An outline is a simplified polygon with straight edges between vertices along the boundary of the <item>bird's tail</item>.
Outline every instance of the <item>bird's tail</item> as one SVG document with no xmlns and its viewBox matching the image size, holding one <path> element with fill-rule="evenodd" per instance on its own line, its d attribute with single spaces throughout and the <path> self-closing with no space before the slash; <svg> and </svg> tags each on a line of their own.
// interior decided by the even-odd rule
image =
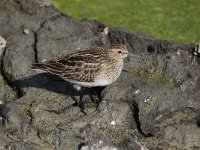
<svg viewBox="0 0 200 150">
<path fill-rule="evenodd" d="M 31 64 L 33 65 L 29 68 L 34 69 L 44 69 L 44 65 L 40 63 L 34 63 L 36 64 Z"/>
<path fill-rule="evenodd" d="M 46 68 L 45 68 L 44 64 L 40 63 L 34 63 L 36 64 L 31 64 L 33 65 L 29 68 L 35 70 L 38 72 L 42 72 L 40 73 L 45 72 L 46 72 Z"/>
</svg>

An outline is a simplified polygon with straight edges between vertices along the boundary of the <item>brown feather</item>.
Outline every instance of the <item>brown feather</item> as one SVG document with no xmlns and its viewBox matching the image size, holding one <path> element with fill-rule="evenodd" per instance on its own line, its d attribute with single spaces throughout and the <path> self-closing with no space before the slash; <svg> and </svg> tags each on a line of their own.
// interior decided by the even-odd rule
<svg viewBox="0 0 200 150">
<path fill-rule="evenodd" d="M 125 48 L 121 45 L 115 45 L 111 47 L 106 49 L 97 47 L 82 51 L 77 52 L 73 54 L 70 54 L 64 57 L 44 62 L 40 64 L 34 64 L 33 67 L 35 69 L 40 69 L 59 76 L 67 80 L 72 80 L 78 82 L 83 82 L 90 83 L 94 82 L 101 73 L 107 72 L 112 75 L 112 71 L 107 71 L 103 68 L 108 68 L 111 70 L 113 69 L 112 64 L 113 62 L 115 65 L 116 60 L 111 57 L 113 56 L 117 58 L 122 56 L 121 55 L 120 53 L 119 55 L 117 51 L 111 53 L 113 53 L 114 54 L 109 54 L 112 52 L 109 52 L 112 48 L 117 50 L 119 49 L 123 49 Z"/>
</svg>

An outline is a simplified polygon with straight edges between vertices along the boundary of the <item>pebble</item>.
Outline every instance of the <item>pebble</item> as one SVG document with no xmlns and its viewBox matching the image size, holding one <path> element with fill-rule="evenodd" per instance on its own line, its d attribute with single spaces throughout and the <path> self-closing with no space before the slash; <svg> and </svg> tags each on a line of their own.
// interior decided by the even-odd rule
<svg viewBox="0 0 200 150">
<path fill-rule="evenodd" d="M 23 31 L 24 34 L 29 35 L 30 33 L 30 29 L 26 28 L 24 28 Z"/>
</svg>

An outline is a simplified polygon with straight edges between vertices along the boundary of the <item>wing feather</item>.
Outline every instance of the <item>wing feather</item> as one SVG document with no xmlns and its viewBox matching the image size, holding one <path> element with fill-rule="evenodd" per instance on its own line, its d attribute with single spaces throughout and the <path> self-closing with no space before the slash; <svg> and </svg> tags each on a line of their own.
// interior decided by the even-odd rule
<svg viewBox="0 0 200 150">
<path fill-rule="evenodd" d="M 48 61 L 41 64 L 42 67 L 40 69 L 47 71 L 50 73 L 58 75 L 63 78 L 68 79 L 70 79 L 81 82 L 93 82 L 97 74 L 100 69 L 101 65 L 104 61 L 108 61 L 107 52 L 106 54 L 105 49 L 101 48 L 91 48 L 93 49 L 83 50 L 85 51 L 80 51 L 76 53 L 68 55 L 65 57 Z"/>
</svg>

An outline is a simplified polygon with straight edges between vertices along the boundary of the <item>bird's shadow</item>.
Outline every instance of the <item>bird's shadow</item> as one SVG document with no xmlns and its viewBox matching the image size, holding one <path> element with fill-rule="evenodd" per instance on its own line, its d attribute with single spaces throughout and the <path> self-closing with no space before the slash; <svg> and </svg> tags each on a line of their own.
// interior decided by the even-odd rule
<svg viewBox="0 0 200 150">
<path fill-rule="evenodd" d="M 79 95 L 79 92 L 74 89 L 73 90 L 73 85 L 70 84 L 70 83 L 63 80 L 58 76 L 47 73 L 39 73 L 41 74 L 37 74 L 30 76 L 18 79 L 13 82 L 16 86 L 21 88 L 32 87 L 42 89 L 46 89 L 46 90 L 60 94 L 69 95 L 74 96 Z"/>
<path fill-rule="evenodd" d="M 106 87 L 101 87 L 85 88 L 85 87 L 81 89 L 81 92 L 74 89 L 73 84 L 70 83 L 64 80 L 58 76 L 47 73 L 41 73 L 37 74 L 23 78 L 18 79 L 14 81 L 13 82 L 14 85 L 21 88 L 32 87 L 41 89 L 45 89 L 49 91 L 64 95 L 69 96 L 74 100 L 74 102 L 73 106 L 79 106 L 79 102 L 81 101 L 76 99 L 75 96 L 80 96 L 80 99 L 81 99 L 82 96 L 89 95 L 91 99 L 91 101 L 95 102 L 98 106 L 99 104 L 99 103 L 102 99 L 101 94 L 103 90 Z M 98 101 L 94 100 L 93 95 L 95 95 L 98 99 Z M 81 105 L 80 107 L 82 107 Z"/>
</svg>

